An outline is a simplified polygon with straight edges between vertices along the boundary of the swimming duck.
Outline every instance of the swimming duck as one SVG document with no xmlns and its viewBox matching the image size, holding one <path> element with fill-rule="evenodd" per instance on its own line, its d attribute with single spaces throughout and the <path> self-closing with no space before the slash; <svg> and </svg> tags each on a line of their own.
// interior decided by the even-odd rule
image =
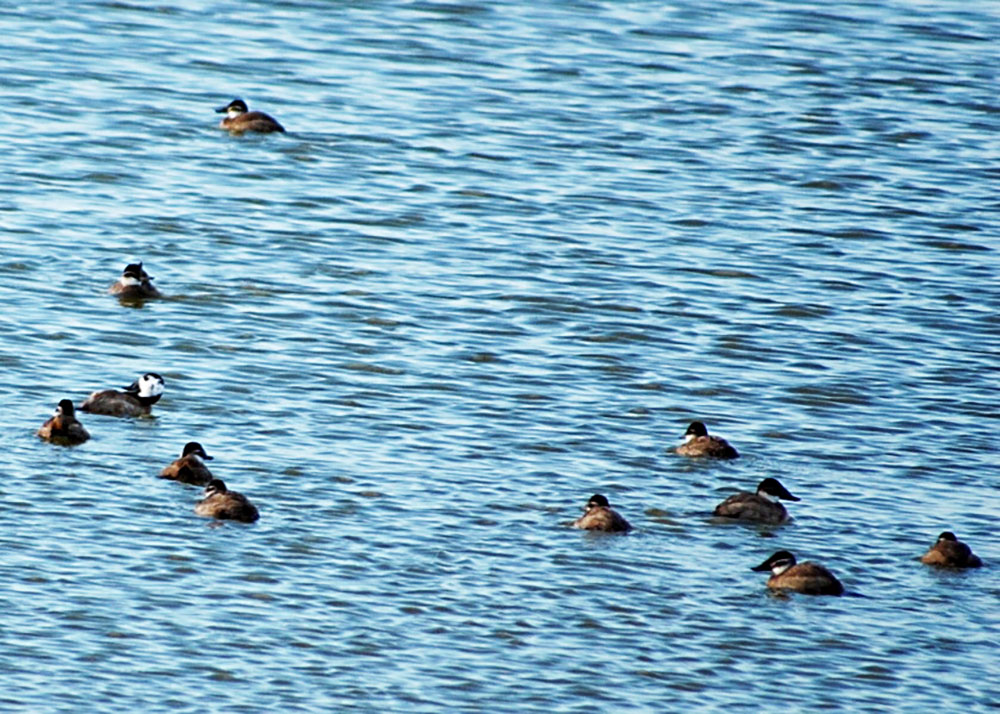
<svg viewBox="0 0 1000 714">
<path fill-rule="evenodd" d="M 122 275 L 109 289 L 109 293 L 116 295 L 121 299 L 145 299 L 162 297 L 162 295 L 152 283 L 152 278 L 143 268 L 141 260 L 139 263 L 129 264 L 124 268 Z"/>
<path fill-rule="evenodd" d="M 194 511 L 197 515 L 219 519 L 226 519 L 249 523 L 255 522 L 259 517 L 259 513 L 255 506 L 241 493 L 228 490 L 224 482 L 219 479 L 212 479 L 205 488 L 205 497 L 196 504 Z"/>
<path fill-rule="evenodd" d="M 214 458 L 207 454 L 201 444 L 197 442 L 189 442 L 183 448 L 181 457 L 172 462 L 161 471 L 159 477 L 195 485 L 206 485 L 213 479 L 212 475 L 201 459 L 210 460 Z"/>
<path fill-rule="evenodd" d="M 766 585 L 773 590 L 788 590 L 811 595 L 841 595 L 844 591 L 843 586 L 832 573 L 823 566 L 810 562 L 797 563 L 794 555 L 788 551 L 782 550 L 776 552 L 761 564 L 750 569 L 757 572 L 772 572 Z"/>
<path fill-rule="evenodd" d="M 773 524 L 781 524 L 789 518 L 786 508 L 778 500 L 800 501 L 799 497 L 793 496 L 776 478 L 766 478 L 760 482 L 755 493 L 743 491 L 729 497 L 715 507 L 713 512 L 715 516 Z"/>
<path fill-rule="evenodd" d="M 954 533 L 947 531 L 940 534 L 936 543 L 921 557 L 921 563 L 943 567 L 962 568 L 976 568 L 982 566 L 982 560 L 972 552 L 969 546 L 958 540 Z"/>
<path fill-rule="evenodd" d="M 219 126 L 235 134 L 240 134 L 248 131 L 261 133 L 284 132 L 286 131 L 274 118 L 267 114 L 259 111 L 249 111 L 245 102 L 237 97 L 227 105 L 216 109 L 216 113 L 226 113 L 226 117 L 220 122 Z"/>
<path fill-rule="evenodd" d="M 89 439 L 89 434 L 80 422 L 76 419 L 73 403 L 68 399 L 63 399 L 58 404 L 53 416 L 46 420 L 38 430 L 37 435 L 41 438 L 54 443 L 65 445 L 73 445 L 82 443 Z"/>
<path fill-rule="evenodd" d="M 572 524 L 574 528 L 607 532 L 626 532 L 632 528 L 627 520 L 611 508 L 607 498 L 600 494 L 594 494 L 589 500 L 585 507 L 583 515 Z"/>
<path fill-rule="evenodd" d="M 98 414 L 122 417 L 133 417 L 149 415 L 151 406 L 159 400 L 164 390 L 164 379 L 156 373 L 145 373 L 122 391 L 110 389 L 94 392 L 79 406 L 82 411 Z"/>
<path fill-rule="evenodd" d="M 710 457 L 724 459 L 733 459 L 739 456 L 738 452 L 723 438 L 709 434 L 705 425 L 699 421 L 694 421 L 689 426 L 684 436 L 686 441 L 675 449 L 678 454 L 691 457 Z"/>
</svg>

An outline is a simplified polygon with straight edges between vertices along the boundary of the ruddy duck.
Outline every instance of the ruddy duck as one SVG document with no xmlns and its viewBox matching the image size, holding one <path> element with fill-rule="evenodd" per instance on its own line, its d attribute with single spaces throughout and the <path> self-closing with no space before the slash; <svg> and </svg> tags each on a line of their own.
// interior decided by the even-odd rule
<svg viewBox="0 0 1000 714">
<path fill-rule="evenodd" d="M 98 414 L 122 417 L 134 417 L 148 415 L 150 411 L 150 407 L 160 399 L 164 389 L 164 379 L 156 373 L 145 373 L 122 391 L 112 389 L 94 392 L 86 399 L 80 407 L 82 411 Z"/>
<path fill-rule="evenodd" d="M 684 436 L 685 442 L 676 448 L 676 453 L 686 456 L 695 457 L 710 457 L 724 459 L 733 459 L 739 456 L 738 452 L 723 438 L 709 434 L 704 424 L 699 421 L 694 421 L 689 426 Z"/>
<path fill-rule="evenodd" d="M 63 399 L 58 404 L 54 414 L 37 431 L 38 436 L 50 442 L 65 445 L 74 445 L 82 443 L 89 439 L 89 434 L 76 418 L 73 403 L 68 399 Z"/>
<path fill-rule="evenodd" d="M 184 483 L 196 485 L 206 485 L 213 479 L 212 475 L 201 459 L 212 460 L 212 456 L 207 455 L 201 444 L 197 442 L 189 442 L 184 446 L 181 457 L 177 459 L 163 469 L 160 474 L 161 478 L 179 481 Z"/>
<path fill-rule="evenodd" d="M 584 515 L 573 523 L 574 528 L 607 532 L 627 532 L 632 528 L 627 520 L 611 508 L 607 498 L 600 494 L 594 494 L 589 500 L 584 509 Z"/>
<path fill-rule="evenodd" d="M 788 514 L 784 506 L 777 499 L 783 499 L 791 501 L 800 501 L 798 497 L 793 496 L 776 478 L 766 478 L 758 485 L 756 493 L 740 492 L 727 498 L 714 509 L 715 516 L 773 524 L 780 524 L 788 519 Z"/>
<path fill-rule="evenodd" d="M 761 564 L 750 569 L 759 572 L 771 571 L 771 575 L 767 583 L 768 587 L 775 590 L 788 590 L 811 595 L 841 595 L 844 591 L 843 586 L 832 573 L 823 566 L 810 562 L 797 563 L 793 553 L 782 550 L 775 553 Z"/>
<path fill-rule="evenodd" d="M 226 519 L 249 523 L 255 522 L 259 517 L 258 509 L 241 493 L 228 490 L 224 482 L 219 479 L 212 479 L 208 484 L 205 490 L 205 497 L 196 504 L 194 511 L 197 515 L 219 519 Z"/>
<path fill-rule="evenodd" d="M 921 557 L 921 563 L 943 567 L 962 568 L 975 568 L 983 566 L 981 559 L 972 552 L 969 546 L 958 540 L 954 533 L 946 531 L 940 534 L 936 543 Z"/>
<path fill-rule="evenodd" d="M 135 264 L 130 264 L 126 266 L 120 279 L 110 287 L 109 293 L 116 295 L 121 299 L 146 299 L 163 297 L 152 283 L 152 277 L 143 269 L 142 262 Z"/>
<path fill-rule="evenodd" d="M 226 117 L 220 122 L 220 127 L 236 134 L 240 134 L 248 131 L 261 133 L 284 132 L 286 131 L 274 118 L 267 114 L 259 111 L 249 111 L 245 101 L 237 98 L 225 106 L 216 109 L 216 113 L 226 113 Z"/>
</svg>

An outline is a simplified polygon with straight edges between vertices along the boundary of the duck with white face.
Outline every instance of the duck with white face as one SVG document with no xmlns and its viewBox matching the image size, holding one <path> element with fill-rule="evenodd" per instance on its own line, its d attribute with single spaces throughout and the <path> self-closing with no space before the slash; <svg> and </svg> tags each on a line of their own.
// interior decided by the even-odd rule
<svg viewBox="0 0 1000 714">
<path fill-rule="evenodd" d="M 124 269 L 122 275 L 109 289 L 109 293 L 115 295 L 121 300 L 142 300 L 162 297 L 161 293 L 152 283 L 152 278 L 144 269 L 141 262 L 128 264 Z"/>
<path fill-rule="evenodd" d="M 242 99 L 236 98 L 226 105 L 216 109 L 216 113 L 225 113 L 226 117 L 221 120 L 219 127 L 235 134 L 241 134 L 245 132 L 268 133 L 285 133 L 284 127 L 268 114 L 260 111 L 248 111 L 248 106 Z"/>
<path fill-rule="evenodd" d="M 841 595 L 844 591 L 842 584 L 828 569 L 818 564 L 810 562 L 797 563 L 795 556 L 789 551 L 782 550 L 775 553 L 765 561 L 750 569 L 757 572 L 772 572 L 767 584 L 770 589 L 778 591 L 790 591 L 813 595 Z"/>
<path fill-rule="evenodd" d="M 119 417 L 140 417 L 149 415 L 151 406 L 159 400 L 164 390 L 165 380 L 157 373 L 145 373 L 122 391 L 111 389 L 93 392 L 80 406 L 80 410 L 91 413 Z"/>
<path fill-rule="evenodd" d="M 80 422 L 76 419 L 74 407 L 72 401 L 68 399 L 64 399 L 59 402 L 53 415 L 38 429 L 37 434 L 42 439 L 58 444 L 67 446 L 80 444 L 89 439 L 89 434 Z"/>
<path fill-rule="evenodd" d="M 743 491 L 729 497 L 715 507 L 713 516 L 770 524 L 780 524 L 788 520 L 789 516 L 783 504 L 778 500 L 799 501 L 799 497 L 793 496 L 776 478 L 766 478 L 760 482 L 755 493 Z"/>
</svg>

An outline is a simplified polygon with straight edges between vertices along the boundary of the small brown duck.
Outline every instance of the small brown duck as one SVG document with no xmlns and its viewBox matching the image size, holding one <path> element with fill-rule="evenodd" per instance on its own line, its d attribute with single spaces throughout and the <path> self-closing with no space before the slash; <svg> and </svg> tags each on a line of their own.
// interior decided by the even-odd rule
<svg viewBox="0 0 1000 714">
<path fill-rule="evenodd" d="M 740 492 L 729 497 L 715 507 L 713 514 L 716 516 L 772 524 L 784 523 L 789 517 L 786 508 L 777 500 L 799 501 L 799 498 L 794 496 L 775 478 L 766 478 L 760 482 L 755 493 Z"/>
<path fill-rule="evenodd" d="M 705 425 L 699 421 L 694 421 L 689 426 L 684 436 L 685 442 L 676 448 L 676 453 L 684 456 L 695 457 L 707 457 L 723 459 L 733 459 L 739 456 L 738 451 L 723 438 L 709 434 Z"/>
<path fill-rule="evenodd" d="M 234 134 L 241 134 L 248 131 L 260 133 L 285 132 L 284 128 L 272 117 L 264 112 L 256 111 L 249 112 L 246 104 L 242 99 L 236 98 L 227 105 L 217 108 L 216 113 L 223 113 L 227 115 L 219 124 L 220 128 L 224 129 Z"/>
<path fill-rule="evenodd" d="M 574 528 L 597 531 L 610 532 L 627 532 L 632 528 L 627 520 L 611 508 L 607 498 L 600 494 L 594 494 L 589 500 L 584 509 L 584 515 L 573 523 Z"/>
<path fill-rule="evenodd" d="M 160 474 L 161 478 L 173 480 L 194 485 L 207 485 L 213 478 L 211 473 L 201 459 L 210 460 L 214 458 L 208 455 L 200 443 L 196 442 L 189 442 L 184 446 L 181 457 L 177 459 L 163 469 Z"/>
<path fill-rule="evenodd" d="M 757 572 L 772 572 L 766 586 L 774 590 L 786 590 L 813 595 L 841 595 L 844 591 L 843 586 L 832 573 L 823 566 L 810 562 L 797 563 L 794 555 L 788 551 L 782 550 L 775 553 L 761 564 L 750 569 Z"/>
<path fill-rule="evenodd" d="M 937 541 L 920 559 L 924 564 L 952 568 L 977 568 L 982 566 L 982 560 L 972 552 L 969 546 L 958 540 L 953 532 L 947 531 L 940 534 Z"/>
<path fill-rule="evenodd" d="M 196 504 L 194 511 L 199 516 L 221 519 L 234 520 L 247 523 L 255 522 L 260 517 L 257 509 L 243 494 L 228 490 L 224 482 L 219 479 L 212 479 L 205 488 L 205 497 Z"/>
<path fill-rule="evenodd" d="M 164 389 L 164 379 L 156 373 L 145 373 L 122 391 L 110 389 L 92 393 L 79 407 L 81 411 L 119 417 L 136 417 L 149 415 L 151 406 L 160 399 Z"/>
<path fill-rule="evenodd" d="M 63 399 L 58 404 L 53 416 L 46 420 L 38 430 L 37 435 L 41 438 L 60 445 L 74 445 L 82 443 L 89 439 L 89 434 L 80 422 L 76 419 L 74 407 L 72 401 L 68 399 Z"/>
<path fill-rule="evenodd" d="M 109 293 L 114 294 L 122 300 L 140 300 L 163 297 L 162 295 L 152 283 L 152 278 L 143 268 L 142 262 L 132 264 L 128 264 L 124 269 L 121 277 L 109 289 Z"/>
</svg>

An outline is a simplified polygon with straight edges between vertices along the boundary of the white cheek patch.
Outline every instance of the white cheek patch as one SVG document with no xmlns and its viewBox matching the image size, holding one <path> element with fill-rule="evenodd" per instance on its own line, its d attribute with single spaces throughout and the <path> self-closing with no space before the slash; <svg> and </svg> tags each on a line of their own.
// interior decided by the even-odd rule
<svg viewBox="0 0 1000 714">
<path fill-rule="evenodd" d="M 227 110 L 227 118 L 235 118 L 243 114 L 243 111 L 234 107 L 232 107 Z"/>
<path fill-rule="evenodd" d="M 164 385 L 163 380 L 148 376 L 143 376 L 139 381 L 139 397 L 153 397 L 161 395 L 164 390 Z"/>
<path fill-rule="evenodd" d="M 757 493 L 761 498 L 770 503 L 776 503 L 779 501 L 778 497 L 764 491 L 761 491 Z"/>
<path fill-rule="evenodd" d="M 132 276 L 124 276 L 124 274 L 120 280 L 122 285 L 128 287 L 137 286 L 141 284 L 140 280 Z"/>
<path fill-rule="evenodd" d="M 772 566 L 772 573 L 777 576 L 784 573 L 791 567 L 791 563 L 783 563 Z"/>
<path fill-rule="evenodd" d="M 685 435 L 684 439 L 684 443 L 689 443 L 695 439 L 696 435 L 692 433 L 690 433 Z"/>
</svg>

